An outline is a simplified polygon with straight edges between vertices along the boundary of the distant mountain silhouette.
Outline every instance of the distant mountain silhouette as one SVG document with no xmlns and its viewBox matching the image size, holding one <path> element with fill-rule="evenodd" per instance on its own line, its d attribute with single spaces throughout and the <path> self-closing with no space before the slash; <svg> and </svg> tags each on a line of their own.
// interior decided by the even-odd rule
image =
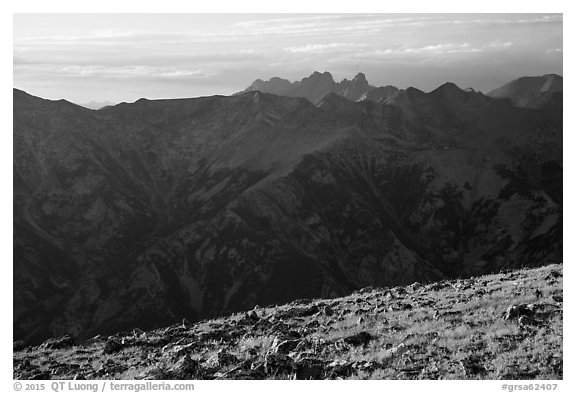
<svg viewBox="0 0 576 393">
<path fill-rule="evenodd" d="M 376 101 L 380 101 L 388 97 L 399 90 L 393 86 L 377 87 L 371 86 L 363 73 L 359 73 L 351 80 L 345 79 L 340 82 L 336 83 L 329 72 L 320 73 L 316 72 L 300 81 L 292 82 L 285 79 L 274 77 L 268 81 L 264 81 L 259 79 L 255 81 L 246 89 L 242 93 L 253 91 L 260 91 L 266 93 L 291 97 L 303 97 L 315 104 L 319 103 L 323 97 L 330 93 L 334 93 L 353 101 L 369 100 Z"/>
<path fill-rule="evenodd" d="M 539 108 L 549 103 L 550 100 L 561 99 L 561 95 L 555 93 L 563 93 L 563 77 L 556 74 L 549 74 L 541 76 L 521 77 L 489 92 L 488 95 L 495 98 L 505 98 L 511 100 L 517 107 L 532 108 Z"/>
<path fill-rule="evenodd" d="M 140 100 L 95 111 L 64 101 L 45 100 L 15 89 L 13 95 L 14 338 L 36 343 L 50 336 L 69 334 L 82 338 L 136 327 L 150 328 L 185 319 L 192 320 L 308 297 L 335 297 L 366 286 L 393 286 L 554 262 L 562 258 L 562 106 L 525 109 L 448 83 L 431 92 L 370 87 L 362 76 L 335 84 L 330 74 L 315 74 L 299 82 L 268 81 L 254 85 L 281 87 L 304 98 L 268 94 L 257 89 L 239 95 L 167 100 Z"/>
<path fill-rule="evenodd" d="M 108 106 L 112 106 L 115 104 L 114 103 L 107 101 L 99 102 L 93 101 L 89 101 L 91 102 L 79 104 L 81 106 L 89 109 L 98 110 Z"/>
</svg>

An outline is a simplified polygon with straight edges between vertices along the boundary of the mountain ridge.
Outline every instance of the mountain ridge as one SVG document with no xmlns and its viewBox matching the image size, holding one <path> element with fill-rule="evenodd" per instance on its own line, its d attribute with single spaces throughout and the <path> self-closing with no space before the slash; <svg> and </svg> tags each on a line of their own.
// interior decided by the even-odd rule
<svg viewBox="0 0 576 393">
<path fill-rule="evenodd" d="M 318 104 L 326 94 L 335 93 L 352 101 L 371 100 L 369 101 L 383 102 L 392 97 L 400 91 L 420 90 L 411 86 L 402 90 L 390 85 L 379 87 L 373 86 L 369 84 L 364 73 L 358 73 L 352 80 L 344 79 L 337 83 L 329 72 L 322 72 L 314 71 L 311 75 L 300 80 L 292 82 L 278 77 L 274 77 L 267 81 L 258 78 L 248 87 L 238 94 L 257 90 L 272 94 L 306 98 L 314 104 Z M 509 99 L 517 106 L 527 108 L 538 108 L 544 106 L 550 101 L 553 94 L 562 91 L 562 77 L 556 74 L 547 74 L 540 76 L 527 76 L 521 77 L 489 92 L 485 95 L 495 98 Z M 451 82 L 447 82 L 434 90 L 439 89 L 448 84 L 452 87 L 457 86 Z"/>
<path fill-rule="evenodd" d="M 254 92 L 239 95 L 172 100 L 140 100 L 93 111 L 66 102 L 45 100 L 14 91 L 14 332 L 15 338 L 37 343 L 49 336 L 71 334 L 83 337 L 137 326 L 150 328 L 186 317 L 193 320 L 302 297 L 335 297 L 365 286 L 425 282 L 526 264 L 547 263 L 561 257 L 562 167 L 562 116 L 556 107 L 529 110 L 448 85 L 438 93 L 407 89 L 382 102 L 347 100 L 333 93 L 314 106 L 309 100 Z M 464 99 L 452 99 L 452 92 Z"/>
<path fill-rule="evenodd" d="M 326 71 L 322 73 L 315 71 L 309 76 L 299 81 L 290 82 L 289 80 L 274 77 L 267 81 L 259 79 L 255 81 L 247 88 L 240 93 L 257 90 L 278 95 L 284 95 L 294 97 L 304 97 L 316 105 L 326 95 L 330 93 L 335 93 L 354 101 L 358 100 L 377 88 L 368 84 L 365 74 L 359 72 L 352 80 L 344 79 L 339 82 L 335 82 L 331 73 Z"/>
<path fill-rule="evenodd" d="M 563 80 L 562 76 L 555 74 L 548 74 L 540 76 L 525 76 L 514 80 L 500 87 L 489 92 L 487 95 L 496 98 L 509 99 L 515 106 L 526 108 L 539 108 L 546 105 L 557 96 L 557 93 L 563 92 Z"/>
</svg>

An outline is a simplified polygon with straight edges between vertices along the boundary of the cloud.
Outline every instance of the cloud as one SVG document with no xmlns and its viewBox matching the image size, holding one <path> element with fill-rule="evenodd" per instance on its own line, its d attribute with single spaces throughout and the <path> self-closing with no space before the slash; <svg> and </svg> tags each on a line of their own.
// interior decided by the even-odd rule
<svg viewBox="0 0 576 393">
<path fill-rule="evenodd" d="M 225 53 L 197 53 L 193 52 L 175 53 L 167 47 L 164 51 L 157 50 L 147 56 L 138 50 L 136 51 L 127 49 L 123 51 L 119 50 L 112 52 L 93 49 L 77 50 L 73 53 L 57 50 L 45 50 L 41 56 L 18 52 L 14 54 L 13 65 L 30 65 L 35 64 L 72 65 L 85 66 L 89 65 L 110 66 L 134 66 L 138 65 L 163 66 L 169 64 L 173 66 L 187 66 L 194 64 L 198 66 L 224 64 L 238 64 L 257 61 L 266 58 L 264 54 L 254 50 L 236 50 Z"/>
<path fill-rule="evenodd" d="M 438 17 L 429 15 L 407 16 L 392 16 L 384 14 L 343 14 L 339 15 L 313 16 L 286 18 L 277 18 L 243 22 L 237 24 L 232 27 L 237 29 L 236 33 L 242 35 L 260 35 L 319 36 L 324 34 L 337 35 L 344 35 L 348 37 L 372 35 L 378 34 L 387 29 L 411 26 L 422 26 L 428 23 L 438 23 Z"/>
<path fill-rule="evenodd" d="M 351 56 L 359 58 L 376 58 L 383 62 L 386 58 L 419 57 L 426 57 L 446 55 L 467 54 L 483 52 L 486 49 L 482 47 L 475 47 L 468 43 L 457 44 L 451 43 L 440 43 L 436 44 L 414 47 L 404 47 L 381 49 L 366 51 L 356 54 L 352 54 Z"/>
<path fill-rule="evenodd" d="M 423 47 L 417 48 L 405 48 L 397 53 L 409 53 L 431 55 L 458 54 L 459 53 L 463 54 L 466 53 L 476 53 L 484 51 L 482 48 L 473 47 L 470 43 L 456 44 L 448 43 L 439 44 L 429 45 Z"/>
<path fill-rule="evenodd" d="M 344 50 L 358 50 L 366 46 L 366 44 L 354 43 L 329 43 L 325 44 L 310 44 L 303 46 L 295 46 L 283 48 L 284 51 L 292 53 L 323 53 L 336 52 Z"/>
<path fill-rule="evenodd" d="M 536 16 L 529 18 L 520 19 L 516 21 L 516 23 L 523 24 L 546 23 L 563 23 L 563 14 L 554 14 L 552 15 L 546 15 Z"/>
<path fill-rule="evenodd" d="M 398 30 L 419 28 L 438 28 L 460 25 L 471 28 L 475 26 L 482 27 L 493 25 L 546 24 L 561 24 L 563 20 L 562 14 L 523 16 L 516 14 L 419 14 L 397 15 L 375 14 L 346 14 L 342 15 L 312 16 L 302 16 L 290 18 L 276 18 L 243 22 L 235 24 L 232 29 L 238 35 L 279 35 L 302 36 L 317 36 L 323 34 L 355 36 L 375 35 L 384 32 L 393 33 Z"/>
<path fill-rule="evenodd" d="M 171 90 L 179 92 L 179 96 L 215 93 L 228 94 L 240 90 L 257 78 L 281 77 L 299 79 L 315 70 L 327 70 L 345 78 L 363 71 L 374 84 L 396 82 L 390 75 L 400 76 L 407 79 L 421 77 L 421 82 L 430 77 L 429 69 L 434 69 L 434 80 L 450 80 L 456 69 L 469 74 L 471 80 L 484 78 L 492 86 L 496 77 L 504 72 L 523 74 L 561 72 L 563 15 L 559 14 L 414 14 L 260 15 L 158 15 L 141 16 L 117 15 L 112 18 L 98 15 L 84 16 L 87 26 L 78 23 L 77 16 L 20 16 L 15 19 L 13 59 L 15 83 L 35 83 L 41 93 L 56 97 L 83 96 L 75 100 L 110 99 L 114 91 L 124 90 L 122 97 L 139 97 L 144 95 L 168 97 Z M 111 92 L 106 95 L 98 86 L 107 85 Z M 370 77 L 369 72 L 382 75 L 380 79 Z M 48 90 L 50 80 L 59 84 Z"/>
<path fill-rule="evenodd" d="M 20 77 L 27 74 L 59 77 L 60 78 L 100 78 L 121 80 L 132 79 L 177 79 L 206 78 L 214 76 L 201 69 L 185 69 L 170 67 L 128 66 L 117 67 L 99 66 L 86 66 L 70 65 L 64 66 L 58 65 L 33 64 L 29 65 L 18 65 L 14 67 L 15 71 Z"/>
<path fill-rule="evenodd" d="M 403 46 L 392 48 L 370 50 L 349 54 L 350 57 L 361 58 L 373 58 L 379 61 L 384 61 L 387 59 L 408 57 L 412 58 L 416 57 L 425 58 L 453 55 L 461 55 L 476 54 L 507 49 L 513 46 L 513 42 L 504 42 L 496 41 L 487 43 L 475 45 L 469 42 L 461 43 L 440 43 L 411 47 Z"/>
<path fill-rule="evenodd" d="M 491 42 L 485 45 L 486 48 L 498 50 L 501 49 L 506 49 L 512 47 L 513 43 L 509 41 L 501 42 L 503 41 L 494 41 L 496 42 Z"/>
</svg>

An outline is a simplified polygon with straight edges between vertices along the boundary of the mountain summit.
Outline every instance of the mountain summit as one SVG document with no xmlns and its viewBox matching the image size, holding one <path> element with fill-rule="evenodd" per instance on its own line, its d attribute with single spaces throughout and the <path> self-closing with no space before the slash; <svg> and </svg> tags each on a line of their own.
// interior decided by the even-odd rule
<svg viewBox="0 0 576 393">
<path fill-rule="evenodd" d="M 536 108 L 541 107 L 555 97 L 558 97 L 557 93 L 563 92 L 563 77 L 556 74 L 548 74 L 541 76 L 527 76 L 519 78 L 489 92 L 488 95 L 495 98 L 503 98 L 508 99 L 514 103 L 517 107 L 532 108 Z"/>
<path fill-rule="evenodd" d="M 378 88 L 369 84 L 364 73 L 359 73 L 351 80 L 345 79 L 337 83 L 329 72 L 320 73 L 315 71 L 309 76 L 299 81 L 291 82 L 285 79 L 274 77 L 268 81 L 256 80 L 246 89 L 243 92 L 258 90 L 267 93 L 292 97 L 303 97 L 317 105 L 328 93 L 334 93 L 344 97 L 352 101 L 359 101 L 368 99 L 378 101 L 399 90 L 393 87 L 379 91 L 374 97 L 369 96 L 371 92 L 383 88 Z"/>
</svg>

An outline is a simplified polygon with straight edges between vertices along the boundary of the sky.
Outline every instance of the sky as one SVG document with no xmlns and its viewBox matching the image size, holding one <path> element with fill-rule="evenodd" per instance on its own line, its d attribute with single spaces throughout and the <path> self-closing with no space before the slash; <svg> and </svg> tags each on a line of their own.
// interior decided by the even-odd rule
<svg viewBox="0 0 576 393">
<path fill-rule="evenodd" d="M 374 86 L 393 85 L 403 89 L 412 86 L 428 92 L 448 81 L 485 92 L 521 76 L 563 73 L 563 14 L 14 14 L 13 83 L 15 87 L 44 98 L 63 99 L 82 104 L 94 101 L 131 102 L 143 97 L 151 99 L 205 96 L 217 94 L 229 95 L 242 90 L 258 78 L 265 80 L 275 76 L 298 81 L 315 71 L 332 73 L 336 81 L 352 78 L 361 71 Z"/>
</svg>

